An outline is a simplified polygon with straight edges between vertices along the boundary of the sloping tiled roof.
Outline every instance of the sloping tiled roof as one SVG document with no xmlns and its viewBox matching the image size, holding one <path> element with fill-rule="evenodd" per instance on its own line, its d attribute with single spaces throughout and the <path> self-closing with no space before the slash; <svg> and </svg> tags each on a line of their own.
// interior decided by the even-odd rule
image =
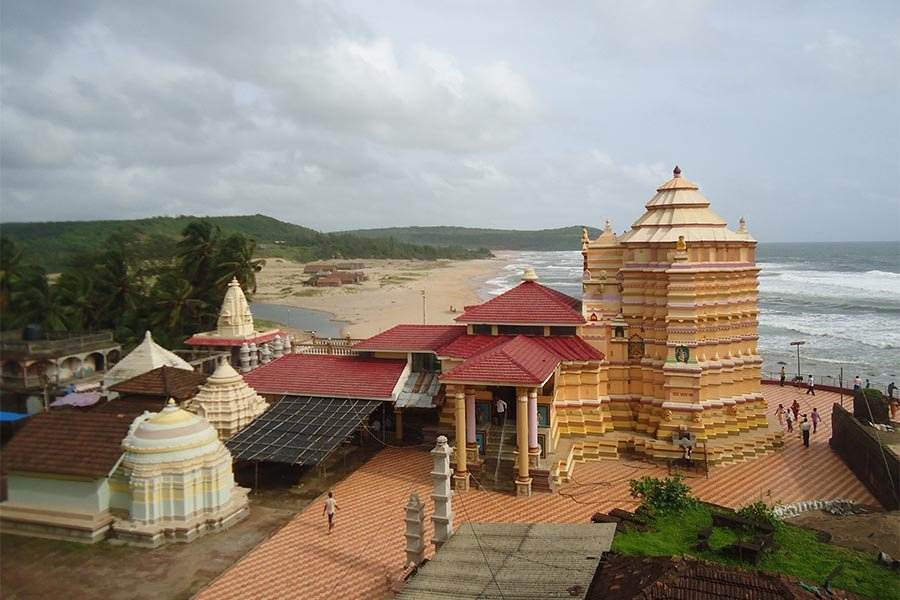
<svg viewBox="0 0 900 600">
<path fill-rule="evenodd" d="M 529 336 L 530 339 L 535 341 L 558 356 L 562 360 L 575 361 L 602 360 L 605 356 L 578 336 Z M 514 336 L 464 335 L 437 350 L 438 356 L 444 357 L 468 359 L 502 344 L 506 344 L 514 338 Z"/>
<path fill-rule="evenodd" d="M 150 395 L 172 397 L 180 401 L 193 397 L 206 380 L 206 376 L 193 371 L 188 371 L 167 366 L 162 366 L 112 386 L 109 390 L 124 394 Z"/>
<path fill-rule="evenodd" d="M 144 411 L 154 412 L 158 412 L 165 408 L 168 398 L 160 395 L 148 395 L 131 394 L 124 395 L 109 401 L 101 403 L 92 409 L 92 412 L 121 413 L 129 414 L 135 417 L 141 415 Z"/>
<path fill-rule="evenodd" d="M 461 358 L 466 359 L 481 353 L 500 344 L 506 343 L 513 338 L 510 336 L 470 335 L 464 335 L 459 337 L 455 340 L 437 350 L 438 356 L 442 357 Z"/>
<path fill-rule="evenodd" d="M 561 359 L 567 361 L 591 361 L 602 360 L 605 356 L 604 354 L 577 336 L 556 336 L 536 337 L 529 338 L 540 344 L 546 349 L 554 353 Z"/>
<path fill-rule="evenodd" d="M 4 446 L 2 455 L 3 469 L 8 472 L 32 472 L 101 478 L 107 476 L 123 454 L 122 443 L 136 415 L 129 413 L 106 412 L 94 410 L 88 412 L 78 411 L 54 411 L 37 414 Z"/>
<path fill-rule="evenodd" d="M 279 394 L 361 398 L 389 399 L 408 361 L 402 360 L 364 358 L 357 356 L 336 356 L 305 354 L 289 354 L 257 368 L 244 375 L 245 382 L 261 394 Z"/>
<path fill-rule="evenodd" d="M 405 351 L 420 352 L 429 351 L 433 352 L 453 341 L 453 340 L 466 333 L 466 327 L 462 325 L 426 325 L 405 324 L 396 326 L 370 338 L 357 343 L 353 346 L 356 350 L 369 351 Z"/>
<path fill-rule="evenodd" d="M 711 598 L 726 600 L 778 600 L 782 599 L 811 600 L 819 596 L 799 586 L 792 578 L 780 574 L 744 569 L 697 559 L 684 559 L 673 557 L 649 557 L 618 555 L 606 555 L 600 563 L 584 600 L 701 600 Z M 831 598 L 846 600 L 855 600 L 865 597 L 838 589 Z"/>
<path fill-rule="evenodd" d="M 567 295 L 532 281 L 525 281 L 510 290 L 480 305 L 470 307 L 454 320 L 463 323 L 512 324 L 539 325 L 577 325 L 586 323 L 580 311 L 580 300 Z"/>
<path fill-rule="evenodd" d="M 550 376 L 561 361 L 560 357 L 543 346 L 536 337 L 516 336 L 506 343 L 486 351 L 471 358 L 459 366 L 441 375 L 441 382 L 457 382 L 515 384 L 541 384 Z"/>
</svg>

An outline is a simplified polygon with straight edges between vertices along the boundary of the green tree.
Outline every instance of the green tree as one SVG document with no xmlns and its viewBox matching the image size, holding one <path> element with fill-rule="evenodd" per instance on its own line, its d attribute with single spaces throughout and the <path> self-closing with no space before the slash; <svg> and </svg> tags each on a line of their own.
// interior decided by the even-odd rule
<svg viewBox="0 0 900 600">
<path fill-rule="evenodd" d="M 209 305 L 201 299 L 196 297 L 195 291 L 186 279 L 173 272 L 160 277 L 154 288 L 154 310 L 151 319 L 158 329 L 164 330 L 160 334 L 165 340 L 171 343 L 181 342 L 186 333 L 192 333 L 191 329 L 200 323 Z"/>
<path fill-rule="evenodd" d="M 13 240 L 6 236 L 0 237 L 0 313 L 6 314 L 10 307 L 14 281 L 20 277 L 21 273 L 20 269 L 23 250 L 17 246 Z"/>
<path fill-rule="evenodd" d="M 216 283 L 217 290 L 223 292 L 232 278 L 237 278 L 243 288 L 255 294 L 257 290 L 256 273 L 260 272 L 265 264 L 265 259 L 253 259 L 257 247 L 256 240 L 246 238 L 242 233 L 234 233 L 225 238 L 222 243 L 217 259 L 216 269 L 218 276 Z"/>
<path fill-rule="evenodd" d="M 219 242 L 221 235 L 221 231 L 218 225 L 213 225 L 206 220 L 190 222 L 182 232 L 182 238 L 177 244 L 177 257 L 182 269 L 190 284 L 197 290 L 205 290 L 210 288 L 213 281 L 213 274 L 215 261 L 219 248 Z"/>
<path fill-rule="evenodd" d="M 32 268 L 22 278 L 20 283 L 14 287 L 11 296 L 11 305 L 15 314 L 14 321 L 15 326 L 23 326 L 29 324 L 36 324 L 50 331 L 67 331 L 66 318 L 61 304 L 58 300 L 55 288 L 49 283 L 43 270 L 38 268 Z"/>
<path fill-rule="evenodd" d="M 70 331 L 83 331 L 95 329 L 98 324 L 98 295 L 95 288 L 96 275 L 88 271 L 70 271 L 62 274 L 55 284 L 57 299 L 60 304 Z"/>
</svg>

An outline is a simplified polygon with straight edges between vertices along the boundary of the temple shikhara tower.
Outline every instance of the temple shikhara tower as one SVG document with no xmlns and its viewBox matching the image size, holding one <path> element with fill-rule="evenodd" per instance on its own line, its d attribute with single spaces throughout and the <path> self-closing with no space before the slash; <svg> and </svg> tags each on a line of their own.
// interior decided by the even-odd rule
<svg viewBox="0 0 900 600">
<path fill-rule="evenodd" d="M 672 179 L 661 186 L 646 205 L 646 211 L 626 233 L 616 237 L 608 221 L 604 232 L 594 241 L 584 234 L 582 244 L 584 259 L 582 312 L 587 323 L 582 330 L 582 337 L 607 357 L 608 411 L 614 431 L 635 431 L 634 446 L 652 457 L 664 457 L 673 453 L 672 441 L 678 432 L 687 432 L 708 446 L 711 460 L 728 460 L 766 451 L 781 441 L 776 429 L 768 426 L 760 383 L 762 360 L 758 352 L 758 268 L 755 261 L 756 241 L 747 233 L 743 218 L 737 231 L 730 230 L 693 183 L 683 177 L 677 166 Z"/>
</svg>

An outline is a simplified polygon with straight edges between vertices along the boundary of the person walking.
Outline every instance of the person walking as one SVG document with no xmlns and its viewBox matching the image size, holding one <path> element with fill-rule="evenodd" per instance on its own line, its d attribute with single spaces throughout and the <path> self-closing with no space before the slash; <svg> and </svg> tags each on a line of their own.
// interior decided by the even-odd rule
<svg viewBox="0 0 900 600">
<path fill-rule="evenodd" d="M 871 388 L 871 384 L 869 379 L 867 377 L 865 384 L 865 389 L 869 389 Z"/>
<path fill-rule="evenodd" d="M 495 402 L 495 417 L 497 425 L 503 425 L 504 421 L 505 413 L 507 408 L 507 404 L 502 398 L 498 398 Z"/>
<path fill-rule="evenodd" d="M 815 388 L 814 379 L 811 373 L 808 377 L 807 384 L 807 388 L 806 395 L 807 395 L 811 394 L 815 396 Z"/>
<path fill-rule="evenodd" d="M 854 379 L 854 385 L 853 389 L 855 393 L 861 390 L 862 386 L 862 381 L 859 375 L 857 375 Z"/>
<path fill-rule="evenodd" d="M 889 399 L 894 399 L 894 393 L 896 389 L 895 383 L 893 381 L 887 386 L 887 390 Z"/>
<path fill-rule="evenodd" d="M 780 386 L 783 388 L 786 380 L 786 374 L 785 367 L 783 366 L 781 367 L 780 376 Z"/>
<path fill-rule="evenodd" d="M 328 521 L 328 532 L 330 534 L 334 526 L 334 516 L 337 509 L 339 508 L 333 496 L 333 491 L 328 491 L 328 497 L 325 501 L 325 505 L 323 509 L 323 515 L 327 515 Z"/>
<path fill-rule="evenodd" d="M 803 420 L 800 425 L 801 435 L 802 433 L 803 442 L 806 447 L 810 447 L 810 434 L 811 424 L 806 414 L 803 415 Z"/>
<path fill-rule="evenodd" d="M 798 421 L 799 419 L 799 414 L 800 406 L 799 402 L 795 399 L 791 406 L 791 410 L 793 413 L 794 421 Z"/>
<path fill-rule="evenodd" d="M 785 413 L 787 428 L 787 432 L 793 432 L 793 425 L 795 418 L 793 410 L 789 410 Z"/>
<path fill-rule="evenodd" d="M 812 425 L 812 433 L 816 433 L 818 424 L 821 422 L 821 415 L 814 406 L 810 418 Z"/>
<path fill-rule="evenodd" d="M 783 430 L 786 428 L 785 419 L 785 415 L 786 411 L 783 404 L 779 404 L 778 408 L 776 409 L 775 414 Z"/>
</svg>

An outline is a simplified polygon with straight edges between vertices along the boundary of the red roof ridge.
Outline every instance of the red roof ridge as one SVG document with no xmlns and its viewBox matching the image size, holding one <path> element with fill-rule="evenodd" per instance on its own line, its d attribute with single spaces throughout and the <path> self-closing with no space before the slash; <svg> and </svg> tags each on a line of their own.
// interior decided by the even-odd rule
<svg viewBox="0 0 900 600">
<path fill-rule="evenodd" d="M 461 323 L 474 323 L 570 325 L 579 325 L 585 322 L 583 315 L 576 309 L 580 304 L 580 300 L 532 281 L 526 281 L 482 304 L 472 307 L 467 307 L 464 313 L 454 320 Z"/>
</svg>

